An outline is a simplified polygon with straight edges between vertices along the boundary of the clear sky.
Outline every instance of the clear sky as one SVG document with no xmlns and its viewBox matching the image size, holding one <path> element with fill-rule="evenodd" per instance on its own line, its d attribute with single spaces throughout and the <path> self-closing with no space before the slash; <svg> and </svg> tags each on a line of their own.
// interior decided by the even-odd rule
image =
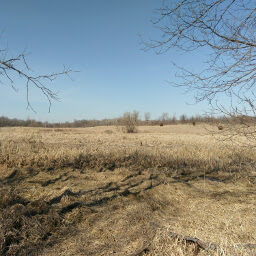
<svg viewBox="0 0 256 256">
<path fill-rule="evenodd" d="M 200 65 L 200 55 L 182 55 L 175 50 L 171 50 L 164 55 L 157 55 L 152 51 L 142 51 L 138 34 L 142 35 L 144 39 L 155 38 L 159 35 L 150 22 L 154 9 L 160 7 L 161 1 L 157 0 L 66 0 L 5 0 L 1 2 L 0 15 L 0 28 L 3 32 L 0 42 L 0 49 L 8 46 L 10 57 L 26 49 L 31 53 L 26 59 L 35 74 L 41 74 L 62 71 L 64 65 L 81 72 L 71 74 L 71 79 L 64 77 L 58 79 L 54 82 L 45 84 L 55 91 L 59 91 L 60 102 L 54 102 L 49 114 L 46 98 L 37 90 L 31 90 L 31 102 L 37 113 L 26 109 L 25 81 L 15 78 L 15 85 L 20 91 L 14 92 L 7 81 L 0 85 L 0 115 L 21 119 L 32 118 L 37 120 L 55 122 L 72 121 L 76 119 L 100 119 L 117 117 L 128 111 L 138 110 L 143 118 L 143 112 L 151 112 L 153 118 L 158 118 L 164 111 L 178 116 L 184 113 L 188 115 L 202 114 L 208 105 L 203 104 L 193 105 L 186 103 L 193 103 L 193 94 L 184 94 L 184 89 L 171 87 L 167 82 L 175 80 L 175 69 L 170 61 L 174 60 L 179 64 L 188 67 L 195 67 Z"/>
</svg>

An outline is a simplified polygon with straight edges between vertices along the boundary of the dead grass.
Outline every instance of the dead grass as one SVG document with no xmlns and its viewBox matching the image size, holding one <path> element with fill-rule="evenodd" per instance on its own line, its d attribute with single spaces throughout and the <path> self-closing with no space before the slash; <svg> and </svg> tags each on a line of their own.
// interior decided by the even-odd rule
<svg viewBox="0 0 256 256">
<path fill-rule="evenodd" d="M 58 213 L 53 210 L 51 206 L 41 199 L 33 201 L 29 201 L 19 196 L 14 189 L 4 188 L 0 189 L 0 195 L 1 199 L 0 204 L 0 249 L 1 255 L 27 255 L 36 254 L 41 249 L 53 242 L 53 234 L 59 232 L 62 226 L 63 229 L 62 220 Z"/>
<path fill-rule="evenodd" d="M 160 127 L 139 127 L 139 132 L 135 134 L 124 134 L 113 127 L 97 127 L 80 129 L 0 128 L 1 153 L 0 182 L 0 250 L 2 255 L 144 255 L 194 255 L 194 245 L 167 235 L 172 232 L 187 236 L 196 237 L 205 242 L 217 244 L 225 252 L 208 252 L 201 250 L 198 255 L 256 255 L 255 248 L 233 247 L 237 244 L 256 244 L 255 151 L 233 148 L 228 142 L 222 143 L 215 140 L 200 126 L 177 125 Z"/>
</svg>

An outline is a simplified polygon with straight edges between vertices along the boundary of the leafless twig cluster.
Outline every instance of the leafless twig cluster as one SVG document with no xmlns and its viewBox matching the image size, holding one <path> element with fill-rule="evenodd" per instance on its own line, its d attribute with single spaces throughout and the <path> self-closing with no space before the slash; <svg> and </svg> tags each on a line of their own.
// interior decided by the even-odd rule
<svg viewBox="0 0 256 256">
<path fill-rule="evenodd" d="M 241 119 L 241 116 L 247 116 L 244 120 L 249 120 L 248 117 L 255 117 L 255 102 L 256 98 L 253 92 L 256 81 L 256 10 L 255 0 L 204 0 L 200 1 L 194 0 L 164 0 L 161 8 L 155 10 L 156 18 L 152 20 L 153 25 L 160 31 L 162 35 L 159 40 L 151 40 L 148 42 L 143 42 L 146 49 L 154 49 L 157 54 L 164 53 L 172 48 L 177 48 L 182 52 L 191 52 L 197 50 L 203 50 L 208 53 L 204 68 L 196 73 L 184 67 L 176 66 L 179 70 L 179 82 L 171 81 L 170 84 L 184 87 L 189 91 L 195 91 L 196 102 L 207 100 L 220 113 Z M 227 101 L 221 104 L 218 103 L 218 96 L 223 94 L 228 97 L 230 103 L 228 108 Z M 251 122 L 247 123 L 251 127 Z"/>
<path fill-rule="evenodd" d="M 63 71 L 59 72 L 54 72 L 50 74 L 40 75 L 33 75 L 31 69 L 27 63 L 26 57 L 27 57 L 26 51 L 23 52 L 14 57 L 10 57 L 8 53 L 8 47 L 0 49 L 0 76 L 1 76 L 8 79 L 10 83 L 12 88 L 16 91 L 18 91 L 18 89 L 14 84 L 13 76 L 17 75 L 24 79 L 25 79 L 26 92 L 27 108 L 29 108 L 35 112 L 30 102 L 30 88 L 33 86 L 39 89 L 44 95 L 47 99 L 49 103 L 49 112 L 50 112 L 52 100 L 59 100 L 58 96 L 58 92 L 55 92 L 45 85 L 45 81 L 51 82 L 61 75 L 68 75 L 72 70 L 64 66 Z M 4 83 L 3 82 L 0 77 L 0 83 Z"/>
</svg>

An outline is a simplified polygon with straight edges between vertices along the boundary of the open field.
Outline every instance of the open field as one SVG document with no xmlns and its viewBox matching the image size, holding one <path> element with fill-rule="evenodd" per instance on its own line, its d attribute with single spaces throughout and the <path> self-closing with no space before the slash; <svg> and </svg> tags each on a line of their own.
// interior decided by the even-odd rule
<svg viewBox="0 0 256 256">
<path fill-rule="evenodd" d="M 206 132 L 203 126 L 181 125 L 159 127 L 153 126 L 139 127 L 139 132 L 134 134 L 125 134 L 113 126 L 68 129 L 32 128 L 0 128 L 0 255 L 116 255 L 121 256 L 152 255 L 256 255 L 256 189 L 256 152 L 251 149 L 240 148 L 228 142 L 221 142 L 221 134 L 218 141 Z M 195 251 L 195 245 L 172 234 L 195 237 L 204 242 L 216 245 L 215 249 Z"/>
</svg>

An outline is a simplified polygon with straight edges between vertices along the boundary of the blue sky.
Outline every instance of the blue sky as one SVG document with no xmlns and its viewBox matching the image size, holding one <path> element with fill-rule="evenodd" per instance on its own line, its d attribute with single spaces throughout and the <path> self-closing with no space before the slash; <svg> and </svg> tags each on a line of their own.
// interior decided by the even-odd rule
<svg viewBox="0 0 256 256">
<path fill-rule="evenodd" d="M 45 83 L 54 91 L 59 91 L 60 102 L 53 102 L 50 114 L 48 113 L 48 102 L 38 90 L 31 89 L 31 103 L 37 113 L 26 109 L 26 102 L 25 81 L 15 77 L 15 86 L 19 89 L 18 93 L 12 90 L 9 82 L 5 80 L 0 86 L 0 114 L 12 118 L 32 118 L 37 120 L 55 122 L 73 121 L 75 119 L 100 119 L 117 117 L 128 111 L 138 110 L 143 118 L 144 112 L 150 112 L 153 118 L 158 118 L 164 111 L 178 116 L 184 113 L 188 115 L 203 114 L 202 109 L 206 110 L 207 104 L 190 105 L 186 103 L 193 103 L 193 94 L 184 94 L 184 89 L 171 87 L 166 81 L 175 81 L 175 69 L 172 64 L 172 59 L 180 65 L 196 68 L 201 66 L 201 55 L 182 55 L 175 50 L 171 50 L 164 55 L 157 55 L 152 51 L 142 51 L 138 34 L 142 35 L 144 39 L 157 38 L 159 32 L 155 30 L 150 22 L 154 9 L 160 7 L 161 1 L 157 0 L 62 0 L 51 1 L 47 0 L 6 0 L 1 2 L 0 17 L 0 28 L 3 32 L 0 42 L 0 48 L 4 48 L 8 45 L 10 58 L 21 52 L 26 48 L 31 54 L 27 57 L 27 61 L 35 74 L 44 74 L 61 71 L 64 65 L 78 71 L 71 74 L 71 79 L 67 77 L 60 77 L 52 83 Z"/>
</svg>

